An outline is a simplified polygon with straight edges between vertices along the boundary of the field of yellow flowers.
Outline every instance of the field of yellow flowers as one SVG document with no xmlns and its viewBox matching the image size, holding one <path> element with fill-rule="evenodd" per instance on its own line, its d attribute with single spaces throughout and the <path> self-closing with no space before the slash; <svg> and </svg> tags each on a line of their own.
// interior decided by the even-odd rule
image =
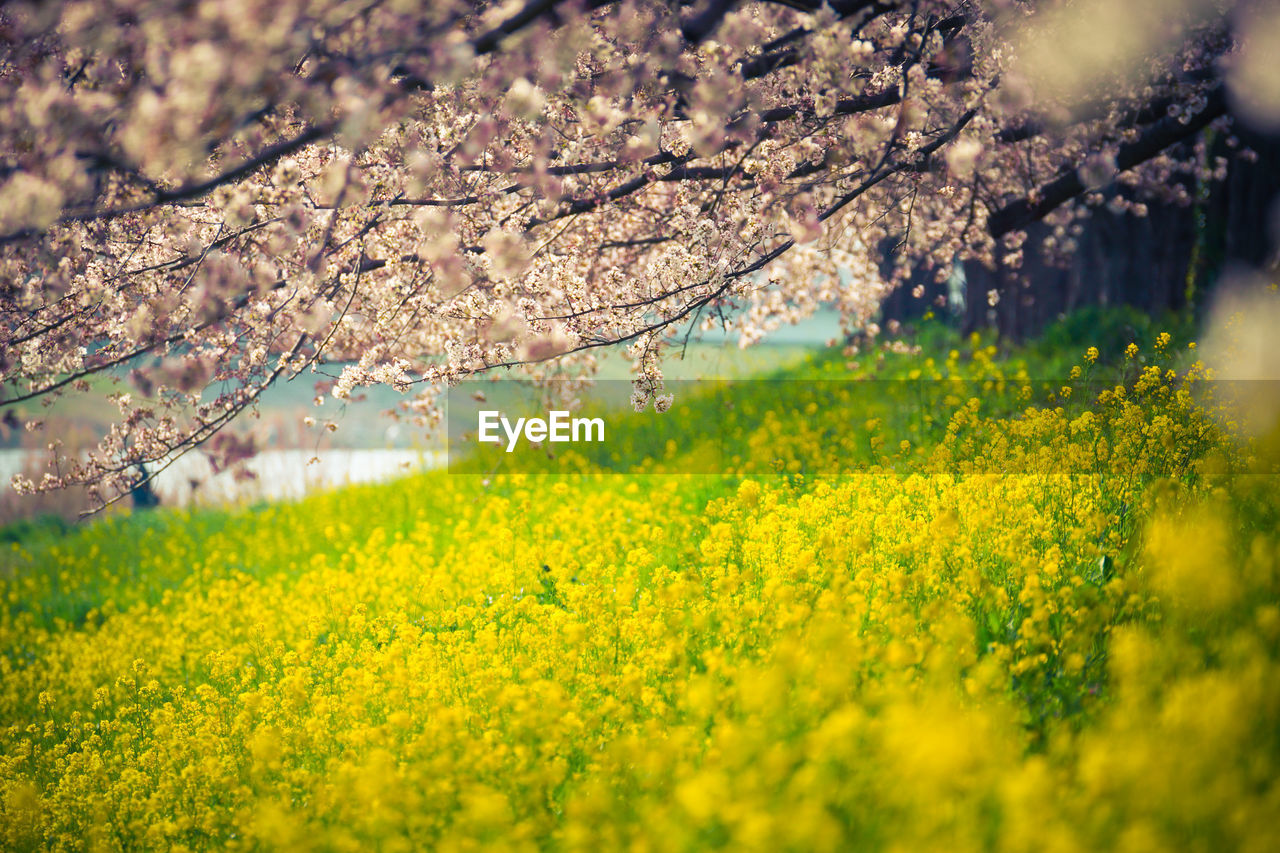
<svg viewBox="0 0 1280 853">
<path fill-rule="evenodd" d="M 823 399 L 791 407 L 745 386 L 732 423 L 729 473 L 431 474 L 230 513 L 162 513 L 101 521 L 64 538 L 30 534 L 0 556 L 0 846 L 5 849 L 632 850 L 1280 850 L 1280 505 L 1266 440 L 1245 446 L 1206 411 L 1195 354 L 1164 336 L 1130 349 L 1105 373 L 1092 350 L 1051 386 L 1028 378 L 1036 366 L 1001 361 L 979 343 L 927 357 L 882 355 L 814 368 L 812 375 L 967 381 L 910 416 L 876 415 L 848 403 L 855 384 L 821 383 Z M 679 452 L 654 470 L 681 471 Z"/>
</svg>

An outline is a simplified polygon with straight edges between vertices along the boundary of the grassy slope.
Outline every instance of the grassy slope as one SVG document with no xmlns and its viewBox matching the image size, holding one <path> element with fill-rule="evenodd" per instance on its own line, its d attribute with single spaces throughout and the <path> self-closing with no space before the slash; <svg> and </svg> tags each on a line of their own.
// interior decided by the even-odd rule
<svg viewBox="0 0 1280 853">
<path fill-rule="evenodd" d="M 688 400 L 664 437 L 645 424 L 622 428 L 612 446 L 656 458 L 645 470 L 730 473 L 541 475 L 573 461 L 532 456 L 495 477 L 438 473 L 235 512 L 158 513 L 108 520 L 73 532 L 27 527 L 3 558 L 3 740 L 10 844 L 63 843 L 101 822 L 120 843 L 220 845 L 242 838 L 279 846 L 308 837 L 324 846 L 460 842 L 473 839 L 584 848 L 646 839 L 682 846 L 834 847 L 849 843 L 1018 848 L 1019 833 L 1056 832 L 1063 846 L 1118 843 L 1135 820 L 1155 839 L 1222 843 L 1254 836 L 1271 789 L 1249 789 L 1233 749 L 1271 760 L 1275 743 L 1256 741 L 1265 720 L 1244 707 L 1276 696 L 1261 686 L 1232 692 L 1233 729 L 1217 764 L 1165 743 L 1200 726 L 1193 701 L 1182 718 L 1131 729 L 1174 688 L 1193 691 L 1219 647 L 1237 648 L 1236 675 L 1272 672 L 1275 637 L 1230 625 L 1265 618 L 1275 579 L 1259 569 L 1200 609 L 1186 605 L 1186 571 L 1144 579 L 1137 534 L 1161 500 L 1181 513 L 1199 488 L 1189 429 L 1206 426 L 1155 397 L 1137 408 L 1059 398 L 1082 331 L 1109 333 L 1102 317 L 1007 360 L 982 343 L 924 336 L 925 354 L 826 355 L 720 400 Z M 1224 503 L 1242 549 L 1274 527 L 1274 506 L 1251 493 Z M 1144 781 L 1176 756 L 1202 763 L 1161 803 L 1147 801 Z M 1085 375 L 1091 395 L 1141 368 L 1115 351 Z M 1191 524 L 1211 544 L 1227 522 L 1201 514 Z M 897 396 L 867 396 L 849 378 L 877 378 Z M 1175 526 L 1156 529 L 1155 547 L 1180 554 Z M 1115 630 L 1127 643 L 1119 671 L 1109 652 Z M 1211 557 L 1230 563 L 1239 549 L 1230 536 Z M 1057 396 L 1040 416 L 1019 413 L 1051 392 Z M 935 375 L 962 377 L 963 388 L 915 381 Z M 348 801 L 334 801 L 325 779 L 347 785 Z M 1135 328 L 1146 359 L 1154 330 Z M 51 728 L 38 738 L 22 727 L 44 719 Z M 121 766 L 140 772 L 116 783 Z"/>
<path fill-rule="evenodd" d="M 1039 397 L 1058 386 L 1089 341 L 1105 338 L 1150 346 L 1159 330 L 1140 315 L 1088 313 L 1059 324 L 1032 347 L 1000 352 L 992 342 L 976 336 L 964 342 L 944 327 L 931 327 L 915 341 L 921 355 L 879 350 L 847 357 L 838 350 L 786 352 L 785 367 L 722 383 L 721 378 L 737 374 L 718 368 L 708 375 L 697 367 L 719 361 L 702 354 L 688 377 L 711 376 L 705 388 L 691 381 L 692 399 L 681 397 L 667 418 L 648 412 L 613 429 L 603 452 L 583 451 L 585 465 L 549 462 L 533 451 L 504 466 L 522 473 L 555 473 L 574 468 L 617 467 L 618 455 L 627 467 L 728 475 L 700 477 L 690 493 L 701 502 L 728 492 L 744 474 L 795 474 L 833 459 L 844 470 L 861 468 L 881 455 L 869 453 L 872 434 L 886 436 L 890 449 L 905 438 L 920 455 L 942 437 L 950 412 L 941 404 L 963 398 L 946 381 L 928 389 L 926 401 L 910 385 L 943 376 L 957 379 L 960 391 L 986 395 L 989 412 L 1017 410 L 1003 381 L 998 388 L 985 380 L 1024 380 L 1032 376 Z M 433 471 L 390 484 L 354 487 L 297 503 L 257 504 L 245 509 L 146 512 L 74 526 L 54 517 L 0 528 L 0 542 L 13 548 L 0 570 L 13 575 L 19 562 L 25 566 L 24 577 L 40 594 L 14 602 L 16 609 L 78 625 L 97 607 L 125 608 L 139 602 L 153 604 L 169 589 L 192 576 L 188 565 L 164 563 L 165 552 L 188 555 L 202 566 L 209 554 L 257 554 L 258 559 L 225 561 L 220 568 L 260 575 L 289 570 L 289 566 L 260 559 L 274 550 L 260 545 L 274 527 L 293 529 L 301 519 L 333 521 L 343 542 L 364 540 L 374 528 L 401 534 L 447 510 L 441 494 L 454 493 L 472 501 L 494 492 L 478 478 Z M 806 459 L 782 444 L 767 453 L 752 452 L 751 444 L 817 429 L 825 434 L 823 459 Z M 1126 378 L 1120 343 L 1104 356 L 1091 385 L 1101 387 Z M 312 555 L 330 554 L 337 543 L 290 542 L 284 550 L 289 562 L 305 564 Z M 489 464 L 454 464 L 455 472 L 488 475 Z M 51 570 L 66 556 L 78 557 L 75 572 Z M 674 440 L 679 446 L 673 459 L 667 442 Z M 686 373 L 675 373 L 675 385 L 685 380 Z M 377 505 L 379 513 L 359 511 Z M 805 412 L 810 403 L 821 412 Z"/>
</svg>

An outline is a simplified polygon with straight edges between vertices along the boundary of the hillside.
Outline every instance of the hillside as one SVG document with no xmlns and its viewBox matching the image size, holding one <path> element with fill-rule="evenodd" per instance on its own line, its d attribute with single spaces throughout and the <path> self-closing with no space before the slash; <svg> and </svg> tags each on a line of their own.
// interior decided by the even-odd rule
<svg viewBox="0 0 1280 853">
<path fill-rule="evenodd" d="M 1147 330 L 1088 354 L 1079 334 L 1115 332 L 1093 324 L 1008 355 L 984 341 L 926 335 L 918 352 L 829 353 L 763 379 L 685 388 L 669 414 L 622 421 L 604 445 L 456 463 L 451 470 L 228 512 L 162 512 L 108 519 L 74 530 L 27 527 L 0 557 L 0 842 L 5 848 L 368 849 L 1154 849 L 1277 848 L 1280 756 L 1280 538 L 1270 450 L 1234 439 L 1213 415 L 1212 388 L 1187 341 Z"/>
</svg>

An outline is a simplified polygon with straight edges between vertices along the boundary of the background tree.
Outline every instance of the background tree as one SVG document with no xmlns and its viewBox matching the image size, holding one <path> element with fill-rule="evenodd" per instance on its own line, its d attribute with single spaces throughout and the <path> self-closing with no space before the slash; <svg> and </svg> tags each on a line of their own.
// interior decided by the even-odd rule
<svg viewBox="0 0 1280 853">
<path fill-rule="evenodd" d="M 142 464 L 155 475 L 173 455 L 201 445 L 223 466 L 253 451 L 222 430 L 274 381 L 314 371 L 319 393 L 345 399 L 359 385 L 386 382 L 407 393 L 405 411 L 424 424 L 436 416 L 435 393 L 460 377 L 520 365 L 535 375 L 591 373 L 598 348 L 628 343 L 646 394 L 661 385 L 660 349 L 700 328 L 729 327 L 746 345 L 825 302 L 839 306 L 847 330 L 864 329 L 885 294 L 901 282 L 945 279 L 958 261 L 1017 271 L 1027 250 L 1028 227 L 1043 221 L 1038 247 L 1056 258 L 1076 250 L 1079 223 L 1105 201 L 1112 214 L 1142 215 L 1153 198 L 1186 205 L 1222 168 L 1195 140 L 1207 127 L 1228 138 L 1239 119 L 1269 132 L 1280 119 L 1280 93 L 1269 63 L 1280 43 L 1280 17 L 1269 2 L 1085 2 L 781 0 L 777 2 L 480 2 L 120 2 L 12 4 L 0 12 L 0 359 L 7 404 L 90 388 L 95 375 L 115 377 L 119 422 L 89 459 L 54 454 L 44 482 L 18 481 L 21 490 L 90 483 L 102 501 L 127 492 Z"/>
</svg>

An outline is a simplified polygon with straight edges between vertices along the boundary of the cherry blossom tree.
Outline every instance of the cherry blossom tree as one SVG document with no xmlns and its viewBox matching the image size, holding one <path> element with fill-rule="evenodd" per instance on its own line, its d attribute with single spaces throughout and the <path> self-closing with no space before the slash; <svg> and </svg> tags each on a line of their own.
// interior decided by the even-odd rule
<svg viewBox="0 0 1280 853">
<path fill-rule="evenodd" d="M 515 2 L 101 0 L 7 5 L 0 13 L 0 351 L 4 405 L 107 388 L 120 411 L 117 423 L 92 455 L 63 454 L 53 436 L 50 472 L 41 483 L 17 479 L 20 491 L 89 483 L 104 503 L 193 447 L 229 466 L 253 448 L 225 429 L 274 382 L 301 375 L 338 400 L 364 385 L 387 383 L 405 393 L 404 415 L 430 424 L 440 389 L 465 377 L 518 367 L 534 376 L 590 375 L 602 348 L 626 344 L 644 396 L 660 390 L 662 349 L 709 328 L 727 328 L 745 345 L 826 303 L 838 307 L 848 330 L 866 329 L 882 296 L 911 275 L 947 276 L 958 261 L 1017 266 L 1031 222 L 1048 222 L 1055 252 L 1071 253 L 1073 228 L 1102 202 L 1141 214 L 1147 199 L 1187 200 L 1182 174 L 1214 174 L 1200 132 L 1243 121 L 1272 130 L 1280 119 L 1280 83 L 1270 70 L 1280 19 L 1271 3 L 958 0 L 699 0 L 519 0 Z"/>
</svg>

